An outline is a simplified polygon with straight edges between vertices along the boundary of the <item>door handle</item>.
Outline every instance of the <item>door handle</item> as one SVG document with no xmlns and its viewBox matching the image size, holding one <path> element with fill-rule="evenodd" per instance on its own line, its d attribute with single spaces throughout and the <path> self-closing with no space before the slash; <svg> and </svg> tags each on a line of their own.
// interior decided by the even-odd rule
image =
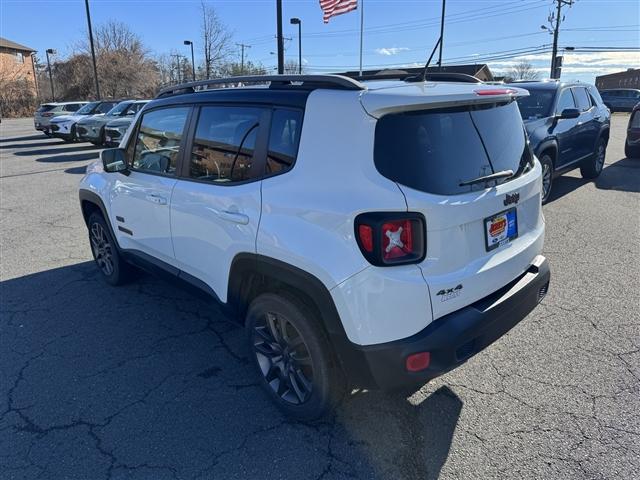
<svg viewBox="0 0 640 480">
<path fill-rule="evenodd" d="M 228 221 L 244 225 L 247 225 L 249 222 L 249 217 L 246 215 L 241 213 L 228 211 L 219 211 L 215 213 L 217 213 L 218 217 Z"/>
<path fill-rule="evenodd" d="M 160 205 L 165 205 L 167 204 L 167 200 L 166 198 L 159 195 L 153 194 L 148 194 L 146 197 L 147 200 L 153 203 Z"/>
</svg>

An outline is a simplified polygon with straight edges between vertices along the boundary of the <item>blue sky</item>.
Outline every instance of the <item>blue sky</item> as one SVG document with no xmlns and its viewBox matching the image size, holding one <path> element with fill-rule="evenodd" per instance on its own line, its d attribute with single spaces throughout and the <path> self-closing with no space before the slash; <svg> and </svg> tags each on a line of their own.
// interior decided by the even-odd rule
<svg viewBox="0 0 640 480">
<path fill-rule="evenodd" d="M 521 59 L 529 61 L 547 77 L 550 54 L 542 49 L 552 43 L 552 37 L 541 29 L 552 9 L 553 0 L 448 0 L 443 58 L 445 63 L 474 63 L 488 60 L 493 71 L 505 70 Z M 640 3 L 636 0 L 576 0 L 571 8 L 564 7 L 565 19 L 559 40 L 560 47 L 573 46 L 578 50 L 566 54 L 563 78 L 593 82 L 595 75 L 640 66 L 640 52 L 603 52 L 583 51 L 597 47 L 640 47 Z M 440 0 L 364 0 L 365 24 L 364 67 L 423 64 L 439 33 Z M 182 43 L 186 38 L 194 41 L 198 62 L 200 26 L 199 0 L 90 0 L 94 25 L 113 19 L 124 22 L 139 35 L 147 48 L 154 54 L 174 52 L 189 53 Z M 289 25 L 288 18 L 295 16 L 301 18 L 303 31 L 303 61 L 310 72 L 326 72 L 358 68 L 360 12 L 352 12 L 332 19 L 328 25 L 323 24 L 318 0 L 283 0 L 284 33 L 293 40 L 286 42 L 286 58 L 297 59 L 297 26 Z M 43 52 L 48 48 L 55 48 L 61 57 L 69 54 L 74 43 L 82 40 L 86 30 L 84 0 L 0 0 L 0 35 Z M 276 64 L 275 48 L 275 0 L 208 0 L 233 34 L 234 41 L 252 45 L 247 52 L 248 58 L 271 68 Z"/>
</svg>

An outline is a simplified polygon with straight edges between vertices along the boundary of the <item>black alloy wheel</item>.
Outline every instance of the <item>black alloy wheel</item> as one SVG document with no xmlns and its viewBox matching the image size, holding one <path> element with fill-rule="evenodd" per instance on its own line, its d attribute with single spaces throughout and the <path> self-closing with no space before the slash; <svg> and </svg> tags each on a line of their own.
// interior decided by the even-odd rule
<svg viewBox="0 0 640 480">
<path fill-rule="evenodd" d="M 261 371 L 265 380 L 275 394 L 285 402 L 294 405 L 299 405 L 307 401 L 312 393 L 313 385 L 313 363 L 307 346 L 302 336 L 287 318 L 272 312 L 267 312 L 256 324 L 253 328 L 253 348 Z"/>
</svg>

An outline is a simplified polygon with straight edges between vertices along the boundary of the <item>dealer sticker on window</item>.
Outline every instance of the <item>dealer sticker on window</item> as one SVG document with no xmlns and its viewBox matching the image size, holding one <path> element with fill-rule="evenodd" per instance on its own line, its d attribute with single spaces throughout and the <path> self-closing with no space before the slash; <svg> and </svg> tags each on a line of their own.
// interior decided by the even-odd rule
<svg viewBox="0 0 640 480">
<path fill-rule="evenodd" d="M 490 251 L 508 243 L 518 237 L 517 218 L 517 211 L 515 207 L 511 209 L 497 214 L 492 217 L 485 219 L 485 228 L 486 250 Z"/>
</svg>

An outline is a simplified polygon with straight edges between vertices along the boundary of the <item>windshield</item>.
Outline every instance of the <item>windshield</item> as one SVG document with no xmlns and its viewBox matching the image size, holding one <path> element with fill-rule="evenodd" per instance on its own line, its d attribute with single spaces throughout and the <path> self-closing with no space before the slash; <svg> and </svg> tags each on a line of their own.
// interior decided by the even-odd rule
<svg viewBox="0 0 640 480">
<path fill-rule="evenodd" d="M 517 104 L 513 102 L 507 104 L 470 106 L 386 115 L 379 120 L 376 129 L 374 157 L 376 167 L 385 177 L 412 188 L 426 192 L 443 195 L 459 194 L 485 188 L 485 183 L 462 186 L 460 184 L 477 178 L 506 170 L 513 170 L 515 179 L 532 161 L 532 156 L 526 137 Z M 500 179 L 501 184 L 510 179 Z"/>
<path fill-rule="evenodd" d="M 85 105 L 75 112 L 78 115 L 85 115 L 90 114 L 99 102 L 91 102 Z"/>
<path fill-rule="evenodd" d="M 106 113 L 108 114 L 106 115 L 114 116 L 118 116 L 120 115 L 130 107 L 132 103 L 131 101 L 124 101 L 126 102 L 121 102 L 119 103 Z"/>
<path fill-rule="evenodd" d="M 526 97 L 519 97 L 517 100 L 521 115 L 523 120 L 530 120 L 542 118 L 550 116 L 552 106 L 555 95 L 555 90 L 544 90 L 528 89 L 530 95 Z"/>
</svg>

